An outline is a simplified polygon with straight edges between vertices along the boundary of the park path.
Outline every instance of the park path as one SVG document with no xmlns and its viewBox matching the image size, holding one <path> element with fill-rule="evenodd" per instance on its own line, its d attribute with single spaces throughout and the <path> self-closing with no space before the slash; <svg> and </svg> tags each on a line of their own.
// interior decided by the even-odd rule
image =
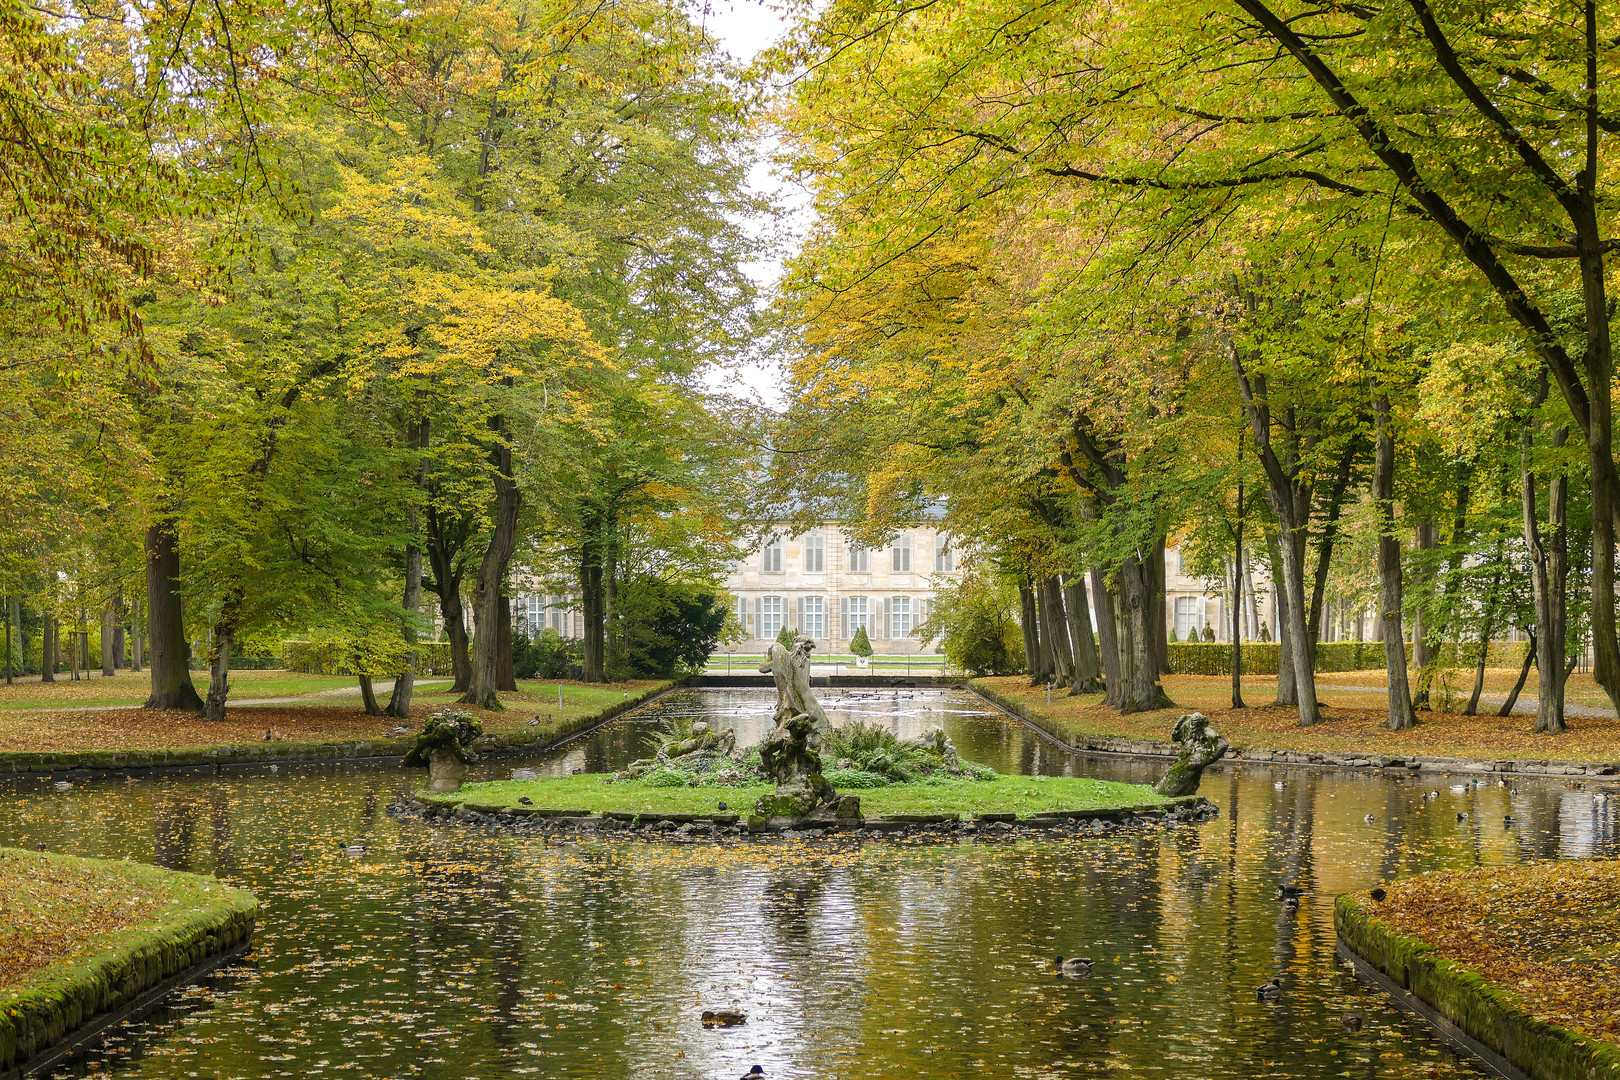
<svg viewBox="0 0 1620 1080">
<path fill-rule="evenodd" d="M 227 702 L 231 707 L 304 703 L 325 699 L 360 696 L 360 686 L 351 686 L 293 696 L 266 698 L 234 699 Z M 90 706 L 54 706 L 35 708 L 21 707 L 4 709 L 0 711 L 33 712 L 80 712 L 133 710 L 142 708 L 141 704 L 117 704 Z M 430 680 L 418 680 L 413 684 L 417 687 L 453 682 L 449 679 L 434 679 Z"/>
</svg>

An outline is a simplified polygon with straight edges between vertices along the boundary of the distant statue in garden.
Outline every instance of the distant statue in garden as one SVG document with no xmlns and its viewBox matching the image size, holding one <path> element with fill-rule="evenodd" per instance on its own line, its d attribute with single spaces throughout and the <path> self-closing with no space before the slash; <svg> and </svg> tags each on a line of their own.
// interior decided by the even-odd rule
<svg viewBox="0 0 1620 1080">
<path fill-rule="evenodd" d="M 1260 641 L 1268 643 L 1271 642 L 1272 638 L 1268 623 L 1262 620 L 1260 627 L 1258 636 Z"/>
<path fill-rule="evenodd" d="M 825 712 L 813 696 L 810 685 L 810 656 L 815 644 L 811 638 L 798 635 L 790 648 L 779 641 L 772 644 L 765 660 L 758 670 L 772 675 L 778 692 L 778 701 L 774 719 L 779 727 L 796 714 L 809 715 L 813 724 L 813 742 L 818 752 L 829 725 Z"/>
<path fill-rule="evenodd" d="M 1172 740 L 1181 744 L 1180 755 L 1154 789 L 1155 793 L 1169 797 L 1183 796 L 1196 794 L 1205 768 L 1222 757 L 1229 744 L 1214 728 L 1205 715 L 1194 711 L 1178 718 L 1172 733 Z"/>
<path fill-rule="evenodd" d="M 1202 638 L 1204 642 L 1209 643 L 1215 642 L 1216 636 L 1212 626 L 1206 621 L 1202 631 Z"/>
</svg>

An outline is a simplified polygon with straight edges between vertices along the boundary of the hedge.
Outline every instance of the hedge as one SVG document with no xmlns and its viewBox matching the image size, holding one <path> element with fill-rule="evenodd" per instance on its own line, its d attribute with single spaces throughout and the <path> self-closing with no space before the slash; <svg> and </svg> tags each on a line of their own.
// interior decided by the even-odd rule
<svg viewBox="0 0 1620 1080">
<path fill-rule="evenodd" d="M 1371 670 L 1382 670 L 1385 666 L 1384 642 L 1380 641 L 1326 642 L 1317 644 L 1317 673 Z M 1171 673 L 1189 675 L 1229 675 L 1231 671 L 1231 647 L 1229 643 L 1170 643 L 1168 658 Z M 1280 650 L 1279 643 L 1249 642 L 1242 645 L 1243 670 L 1246 675 L 1277 675 Z M 1486 664 L 1495 667 L 1517 667 L 1522 663 L 1528 642 L 1491 641 Z M 1459 645 L 1448 643 L 1441 649 L 1440 664 L 1447 666 L 1472 666 L 1474 643 L 1462 643 L 1458 660 Z M 1408 642 L 1405 647 L 1409 662 L 1413 646 Z"/>
<path fill-rule="evenodd" d="M 289 640 L 282 643 L 281 666 L 287 670 L 310 674 L 329 674 L 352 675 L 357 674 L 349 658 L 342 653 L 338 644 L 318 644 L 304 640 Z M 421 642 L 416 645 L 418 659 L 416 675 L 447 675 L 453 673 L 449 642 Z M 373 677 L 391 676 L 396 673 L 373 673 Z"/>
<path fill-rule="evenodd" d="M 228 670 L 271 670 L 282 669 L 282 657 L 253 657 L 231 656 L 228 663 Z M 205 657 L 191 657 L 188 661 L 189 669 L 195 671 L 209 670 L 209 665 Z"/>
</svg>

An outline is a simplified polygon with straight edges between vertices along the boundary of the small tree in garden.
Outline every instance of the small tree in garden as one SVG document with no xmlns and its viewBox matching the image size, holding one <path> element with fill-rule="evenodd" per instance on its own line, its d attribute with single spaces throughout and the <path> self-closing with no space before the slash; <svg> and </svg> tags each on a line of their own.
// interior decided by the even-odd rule
<svg viewBox="0 0 1620 1080">
<path fill-rule="evenodd" d="M 859 626 L 849 648 L 854 655 L 862 657 L 868 657 L 874 653 L 865 626 Z"/>
<path fill-rule="evenodd" d="M 470 713 L 446 708 L 432 714 L 417 737 L 415 746 L 404 758 L 403 765 L 407 767 L 428 767 L 430 774 L 429 791 L 456 791 L 465 780 L 470 764 L 478 759 L 470 747 L 483 733 L 481 722 Z"/>
<path fill-rule="evenodd" d="M 791 650 L 794 646 L 797 635 L 797 631 L 784 625 L 776 640 L 786 648 Z"/>
</svg>

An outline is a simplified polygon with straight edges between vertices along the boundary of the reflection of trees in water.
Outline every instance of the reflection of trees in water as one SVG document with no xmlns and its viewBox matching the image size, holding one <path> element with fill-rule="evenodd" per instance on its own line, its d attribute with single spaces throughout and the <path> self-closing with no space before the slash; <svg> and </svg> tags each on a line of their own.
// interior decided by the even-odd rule
<svg viewBox="0 0 1620 1080">
<path fill-rule="evenodd" d="M 195 843 L 195 835 L 199 812 L 199 800 L 193 795 L 161 795 L 153 802 L 153 831 L 154 839 L 153 860 L 157 865 L 176 870 L 189 869 Z"/>
</svg>

